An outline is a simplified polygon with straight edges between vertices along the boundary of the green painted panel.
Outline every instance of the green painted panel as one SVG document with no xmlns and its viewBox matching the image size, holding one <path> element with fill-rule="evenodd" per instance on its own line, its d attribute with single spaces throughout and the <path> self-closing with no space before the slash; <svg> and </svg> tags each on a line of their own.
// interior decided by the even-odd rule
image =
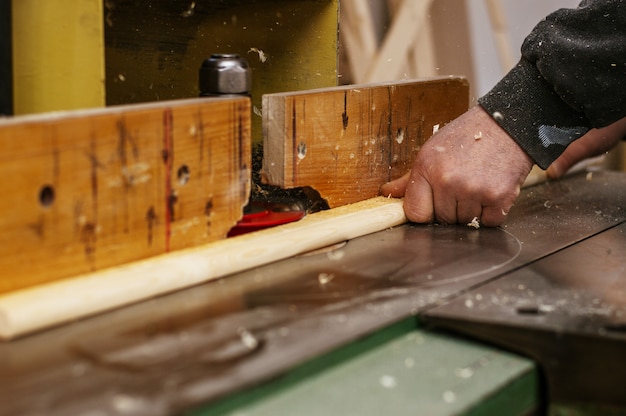
<svg viewBox="0 0 626 416">
<path fill-rule="evenodd" d="M 239 415 L 242 408 L 253 408 L 257 405 L 264 406 L 268 399 L 284 393 L 289 395 L 293 388 L 307 382 L 313 378 L 319 376 L 337 366 L 350 360 L 366 351 L 372 350 L 398 337 L 413 331 L 416 325 L 415 318 L 409 318 L 376 332 L 371 335 L 336 350 L 328 354 L 313 359 L 304 363 L 283 376 L 263 385 L 232 396 L 206 407 L 198 409 L 190 414 L 194 416 L 210 416 Z"/>
<path fill-rule="evenodd" d="M 535 408 L 539 400 L 538 374 L 533 362 L 515 355 L 465 340 L 417 329 L 401 334 L 376 345 L 362 346 L 358 352 L 352 345 L 351 355 L 343 354 L 332 367 L 327 366 L 305 378 L 304 372 L 296 379 L 285 379 L 279 389 L 266 386 L 264 393 L 251 400 L 232 398 L 228 406 L 208 407 L 198 414 L 208 415 L 254 416 L 275 415 L 450 415 L 511 415 L 526 414 Z"/>
<path fill-rule="evenodd" d="M 598 404 L 567 403 L 551 403 L 548 410 L 548 415 L 553 416 L 626 416 L 626 410 L 622 407 Z"/>
</svg>

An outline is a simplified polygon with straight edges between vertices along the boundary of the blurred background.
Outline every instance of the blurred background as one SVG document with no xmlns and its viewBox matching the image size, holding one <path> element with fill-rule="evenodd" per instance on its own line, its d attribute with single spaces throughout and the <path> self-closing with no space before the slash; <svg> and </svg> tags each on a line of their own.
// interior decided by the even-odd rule
<svg viewBox="0 0 626 416">
<path fill-rule="evenodd" d="M 343 0 L 340 8 L 339 82 L 346 84 L 448 75 L 463 75 L 470 81 L 471 95 L 470 105 L 474 105 L 477 98 L 487 93 L 504 74 L 518 61 L 523 40 L 538 22 L 548 14 L 560 8 L 572 8 L 578 6 L 579 0 L 525 0 L 422 0 L 414 1 L 392 0 Z M 607 168 L 624 169 L 623 151 L 620 145 L 603 162 Z"/>
<path fill-rule="evenodd" d="M 424 0 L 413 1 L 391 0 L 345 0 L 340 2 L 340 83 L 374 82 L 388 80 L 452 74 L 464 75 L 470 80 L 475 96 L 482 96 L 518 61 L 520 48 L 525 37 L 542 18 L 561 7 L 576 7 L 578 0 L 527 0 L 522 2 L 514 0 Z"/>
<path fill-rule="evenodd" d="M 0 114 L 14 115 L 193 97 L 198 95 L 198 66 L 210 53 L 237 53 L 248 59 L 253 75 L 253 141 L 260 141 L 261 96 L 268 93 L 327 87 L 339 84 L 354 84 L 460 74 L 469 80 L 471 88 L 471 105 L 491 88 L 517 61 L 522 40 L 544 16 L 559 8 L 577 6 L 578 0 L 169 0 L 0 0 Z M 609 167 L 624 167 L 619 149 L 610 154 Z"/>
</svg>

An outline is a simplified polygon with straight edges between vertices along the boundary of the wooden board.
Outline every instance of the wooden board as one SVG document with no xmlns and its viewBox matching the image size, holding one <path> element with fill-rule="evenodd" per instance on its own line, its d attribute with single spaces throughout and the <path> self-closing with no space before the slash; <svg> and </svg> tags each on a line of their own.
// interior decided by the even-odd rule
<svg viewBox="0 0 626 416">
<path fill-rule="evenodd" d="M 286 188 L 304 186 L 313 187 L 334 207 L 370 198 L 378 195 L 380 185 L 407 172 L 418 149 L 432 134 L 435 126 L 442 126 L 467 110 L 469 102 L 469 84 L 461 77 L 446 77 L 425 80 L 338 87 L 297 92 L 265 95 L 263 101 L 264 146 L 263 177 L 268 183 Z"/>
<path fill-rule="evenodd" d="M 0 296 L 0 339 L 9 339 L 45 328 L 211 280 L 341 242 L 398 225 L 406 222 L 401 200 L 379 197 L 370 200 L 312 214 L 299 221 L 151 258 L 65 280 L 40 285 Z"/>
<path fill-rule="evenodd" d="M 0 293 L 70 276 L 76 275 L 223 238 L 240 217 L 249 195 L 250 179 L 250 104 L 247 98 L 185 100 L 15 118 L 0 123 L 0 174 L 4 179 L 4 195 L 0 202 Z"/>
</svg>

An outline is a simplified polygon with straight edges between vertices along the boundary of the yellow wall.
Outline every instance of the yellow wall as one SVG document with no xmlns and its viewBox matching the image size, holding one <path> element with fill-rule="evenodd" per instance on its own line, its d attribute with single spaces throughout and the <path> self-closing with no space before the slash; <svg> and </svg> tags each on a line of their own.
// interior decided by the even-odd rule
<svg viewBox="0 0 626 416">
<path fill-rule="evenodd" d="M 14 107 L 15 115 L 20 114 L 103 106 L 105 102 L 104 79 L 104 56 L 103 13 L 102 0 L 12 0 L 13 24 Z"/>
<path fill-rule="evenodd" d="M 198 69 L 202 61 L 212 53 L 239 53 L 249 60 L 253 74 L 252 102 L 256 109 L 253 124 L 255 141 L 259 141 L 261 133 L 260 119 L 261 95 L 268 93 L 334 86 L 337 82 L 337 37 L 339 0 L 241 0 L 192 2 L 195 8 L 181 12 L 181 2 L 163 2 L 108 0 L 12 0 L 13 16 L 14 114 L 23 114 L 192 97 L 197 96 Z M 260 61 L 257 50 L 263 51 L 266 60 Z"/>
<path fill-rule="evenodd" d="M 197 1 L 194 8 L 186 10 L 184 2 L 161 2 L 106 0 L 105 5 L 105 33 L 107 105 L 111 105 L 196 97 L 198 93 L 198 70 L 202 62 L 213 53 L 235 53 L 247 58 L 252 71 L 253 139 L 256 143 L 261 140 L 261 98 L 263 94 L 333 86 L 337 85 L 337 49 L 339 0 L 213 0 Z"/>
</svg>

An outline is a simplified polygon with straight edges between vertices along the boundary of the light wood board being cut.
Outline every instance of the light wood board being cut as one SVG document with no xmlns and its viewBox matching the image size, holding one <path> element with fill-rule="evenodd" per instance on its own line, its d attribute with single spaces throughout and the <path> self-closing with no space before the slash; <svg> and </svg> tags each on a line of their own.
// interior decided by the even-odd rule
<svg viewBox="0 0 626 416">
<path fill-rule="evenodd" d="M 380 197 L 309 215 L 300 221 L 179 251 L 73 278 L 50 283 L 0 296 L 0 339 L 8 340 L 22 335 L 138 301 L 249 269 L 398 225 L 406 221 L 401 200 Z"/>
</svg>

